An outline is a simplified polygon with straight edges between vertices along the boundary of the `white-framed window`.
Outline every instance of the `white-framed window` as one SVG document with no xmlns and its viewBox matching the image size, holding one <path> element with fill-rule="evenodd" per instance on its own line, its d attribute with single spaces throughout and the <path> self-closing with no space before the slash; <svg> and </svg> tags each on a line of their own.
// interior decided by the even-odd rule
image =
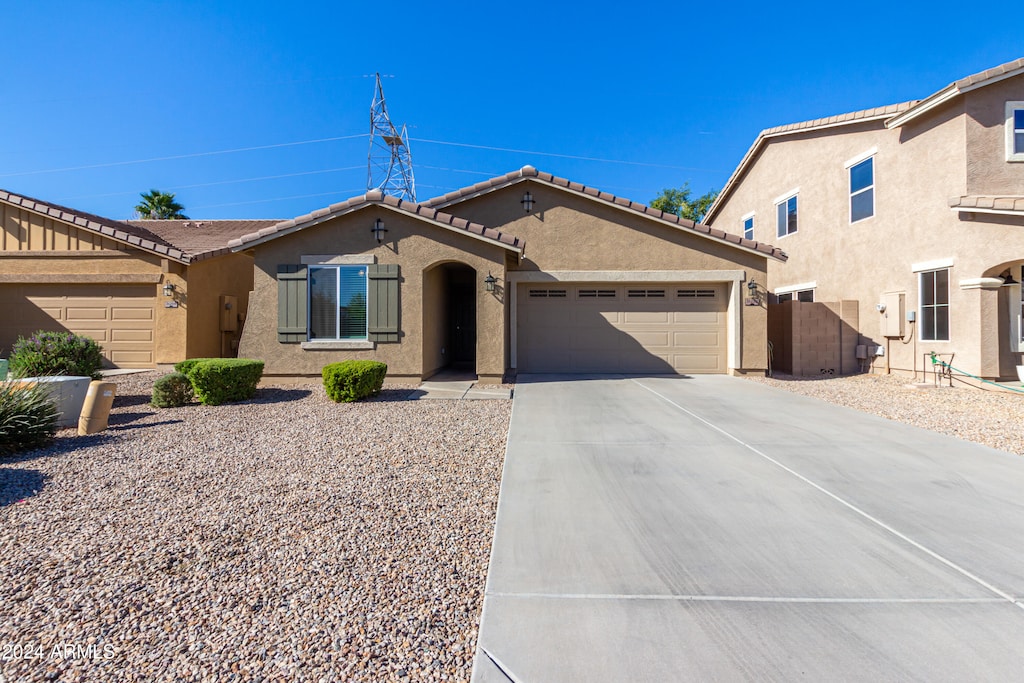
<svg viewBox="0 0 1024 683">
<path fill-rule="evenodd" d="M 781 303 L 795 300 L 801 302 L 814 302 L 814 289 L 805 289 L 781 293 L 777 294 L 777 301 Z"/>
<path fill-rule="evenodd" d="M 309 265 L 309 286 L 308 327 L 310 340 L 368 340 L 367 315 L 368 281 L 366 265 Z"/>
<path fill-rule="evenodd" d="M 1024 101 L 1011 101 L 1006 103 L 1006 121 L 1005 125 L 1006 135 L 1006 161 L 1024 161 Z"/>
<path fill-rule="evenodd" d="M 874 171 L 873 156 L 849 167 L 850 201 L 850 222 L 853 223 L 874 216 Z"/>
<path fill-rule="evenodd" d="M 920 339 L 924 341 L 949 341 L 949 269 L 944 269 L 919 272 L 919 297 L 920 307 L 918 324 Z"/>
<path fill-rule="evenodd" d="M 796 192 L 791 194 L 776 201 L 777 223 L 777 236 L 781 237 L 797 232 L 797 226 L 798 200 Z"/>
<path fill-rule="evenodd" d="M 741 218 L 743 230 L 743 236 L 745 239 L 752 240 L 754 239 L 754 211 Z"/>
</svg>

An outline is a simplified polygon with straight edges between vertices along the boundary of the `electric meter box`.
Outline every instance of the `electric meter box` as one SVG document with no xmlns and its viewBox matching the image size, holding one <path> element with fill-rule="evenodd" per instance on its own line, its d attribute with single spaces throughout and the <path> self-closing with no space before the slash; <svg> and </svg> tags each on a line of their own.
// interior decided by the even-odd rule
<svg viewBox="0 0 1024 683">
<path fill-rule="evenodd" d="M 884 306 L 884 310 L 880 313 L 881 323 L 881 336 L 892 338 L 902 338 L 904 334 L 904 322 L 906 318 L 905 309 L 905 293 L 884 293 L 881 298 L 880 303 Z"/>
</svg>

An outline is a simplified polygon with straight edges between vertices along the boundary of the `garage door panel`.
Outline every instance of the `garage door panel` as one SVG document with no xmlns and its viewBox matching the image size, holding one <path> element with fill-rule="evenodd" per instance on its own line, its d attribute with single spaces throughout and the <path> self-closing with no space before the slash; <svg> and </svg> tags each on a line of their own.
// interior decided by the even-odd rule
<svg viewBox="0 0 1024 683">
<path fill-rule="evenodd" d="M 4 354 L 19 336 L 27 337 L 39 330 L 68 331 L 95 339 L 101 345 L 104 356 L 110 363 L 119 367 L 153 367 L 155 360 L 154 344 L 155 296 L 154 287 L 131 285 L 30 285 L 0 285 L 0 309 L 11 314 L 0 316 L 0 354 Z"/>
<path fill-rule="evenodd" d="M 654 373 L 677 372 L 720 373 L 726 371 L 726 305 L 724 285 L 703 285 L 699 288 L 670 285 L 661 286 L 601 283 L 558 287 L 566 296 L 531 296 L 531 289 L 537 285 L 521 285 L 518 294 L 518 368 L 524 372 L 603 372 Z M 554 288 L 539 286 L 541 290 L 550 291 Z"/>
<path fill-rule="evenodd" d="M 88 322 L 100 320 L 107 320 L 110 316 L 109 308 L 105 307 L 91 307 L 87 308 L 77 307 L 68 307 L 65 318 L 69 323 L 82 322 Z"/>
</svg>

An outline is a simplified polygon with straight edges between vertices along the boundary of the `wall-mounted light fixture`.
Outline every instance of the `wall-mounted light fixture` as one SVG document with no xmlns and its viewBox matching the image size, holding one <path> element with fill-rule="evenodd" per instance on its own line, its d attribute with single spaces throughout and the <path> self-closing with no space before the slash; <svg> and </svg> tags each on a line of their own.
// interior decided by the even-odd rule
<svg viewBox="0 0 1024 683">
<path fill-rule="evenodd" d="M 761 306 L 761 297 L 759 292 L 757 283 L 752 279 L 747 283 L 748 297 L 744 303 L 748 306 Z"/>
<path fill-rule="evenodd" d="M 173 297 L 176 288 L 173 283 L 167 283 L 163 285 L 163 293 L 165 297 Z"/>
<path fill-rule="evenodd" d="M 489 272 L 486 278 L 484 279 L 485 289 L 488 292 L 492 292 L 495 290 L 495 286 L 498 281 L 493 275 Z"/>
<path fill-rule="evenodd" d="M 524 207 L 526 213 L 532 212 L 533 207 L 535 203 L 534 199 L 531 193 L 528 191 L 524 193 L 521 203 Z"/>
<path fill-rule="evenodd" d="M 377 218 L 374 223 L 374 225 L 371 229 L 375 237 L 378 244 L 380 244 L 383 240 L 383 233 L 388 231 L 384 226 L 382 219 Z"/>
<path fill-rule="evenodd" d="M 1019 283 L 1013 278 L 1012 273 L 1008 268 L 1001 276 L 1003 279 L 1003 285 L 1006 286 L 1015 285 Z"/>
</svg>

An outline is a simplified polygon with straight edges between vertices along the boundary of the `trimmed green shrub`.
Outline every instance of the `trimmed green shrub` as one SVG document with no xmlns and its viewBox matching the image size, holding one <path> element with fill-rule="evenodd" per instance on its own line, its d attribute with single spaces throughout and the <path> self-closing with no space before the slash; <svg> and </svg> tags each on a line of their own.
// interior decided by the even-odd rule
<svg viewBox="0 0 1024 683">
<path fill-rule="evenodd" d="M 16 382 L 0 383 L 0 456 L 6 455 L 47 445 L 53 438 L 57 430 L 58 420 L 57 408 L 46 389 L 37 384 L 20 384 Z"/>
<path fill-rule="evenodd" d="M 325 366 L 322 370 L 322 375 L 325 389 L 328 396 L 335 402 L 353 402 L 377 394 L 381 389 L 387 370 L 387 365 L 383 362 L 364 360 L 349 360 Z"/>
<path fill-rule="evenodd" d="M 28 338 L 21 337 L 14 343 L 9 362 L 10 370 L 15 377 L 64 376 L 87 376 L 93 379 L 101 379 L 100 369 L 104 363 L 100 345 L 93 339 L 67 332 L 42 331 L 41 329 Z"/>
<path fill-rule="evenodd" d="M 250 399 L 255 395 L 256 387 L 261 378 L 264 364 L 261 360 L 228 358 L 226 359 L 203 359 L 193 365 L 188 374 L 197 399 L 202 403 L 208 405 L 218 405 L 223 403 Z"/>
<path fill-rule="evenodd" d="M 194 391 L 191 382 L 187 376 L 179 372 L 163 375 L 154 382 L 153 386 L 151 406 L 162 408 L 180 407 L 186 405 L 193 399 Z"/>
<path fill-rule="evenodd" d="M 193 359 L 187 359 L 179 362 L 174 365 L 174 371 L 188 376 L 190 372 L 198 363 L 209 360 L 218 360 L 220 359 L 206 358 L 197 358 Z"/>
</svg>

